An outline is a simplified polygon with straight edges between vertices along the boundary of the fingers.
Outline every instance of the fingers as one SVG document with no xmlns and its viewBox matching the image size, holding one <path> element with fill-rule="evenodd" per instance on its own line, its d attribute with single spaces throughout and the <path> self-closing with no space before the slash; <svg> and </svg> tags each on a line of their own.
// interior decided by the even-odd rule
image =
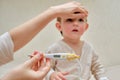
<svg viewBox="0 0 120 80">
<path fill-rule="evenodd" d="M 72 18 L 87 18 L 87 15 L 83 13 L 79 13 L 77 12 L 74 14 L 69 15 L 71 16 L 66 16 L 63 18 L 69 18 L 67 17 Z"/>
<path fill-rule="evenodd" d="M 64 76 L 69 74 L 69 72 L 61 72 L 63 76 L 64 74 Z"/>
<path fill-rule="evenodd" d="M 36 51 L 32 54 L 36 54 L 36 55 L 32 57 L 32 58 L 27 61 L 26 61 L 25 65 L 26 63 L 26 66 L 31 67 L 36 65 L 39 61 L 39 60 L 43 58 L 43 54 L 40 53 Z"/>
<path fill-rule="evenodd" d="M 84 13 L 87 17 L 88 13 L 88 11 L 78 2 L 75 1 L 67 3 L 61 5 L 55 6 L 52 7 L 52 11 L 53 9 L 56 13 L 57 17 L 60 17 L 71 16 L 71 14 L 76 14 L 80 13 L 78 14 Z"/>
<path fill-rule="evenodd" d="M 37 71 L 36 72 L 38 77 L 42 76 L 40 77 L 44 78 L 45 77 L 50 69 L 50 60 L 48 59 L 46 59 L 46 63 L 42 57 L 40 64 L 40 65 Z"/>
<path fill-rule="evenodd" d="M 65 76 L 59 75 L 57 76 L 56 76 L 55 80 L 67 80 L 63 77 Z"/>
<path fill-rule="evenodd" d="M 51 78 L 53 80 L 66 80 L 65 75 L 68 75 L 68 72 L 53 72 Z"/>
<path fill-rule="evenodd" d="M 50 59 L 45 59 L 45 58 L 41 60 L 39 70 L 44 70 L 48 72 L 49 71 L 51 66 L 50 61 Z"/>
<path fill-rule="evenodd" d="M 87 16 L 88 16 L 88 12 L 87 9 L 85 9 L 82 5 L 81 7 L 80 5 L 79 10 L 81 10 L 81 13 L 83 13 Z"/>
<path fill-rule="evenodd" d="M 57 77 L 61 80 L 65 80 L 67 79 L 63 76 L 65 75 L 59 74 L 58 76 L 60 77 Z"/>
<path fill-rule="evenodd" d="M 51 65 L 50 59 L 48 59 L 47 57 L 46 62 L 46 67 L 47 65 L 50 69 Z"/>
<path fill-rule="evenodd" d="M 59 77 L 59 78 L 63 79 L 61 80 L 66 80 L 65 75 L 68 75 L 70 73 L 68 72 L 62 72 L 58 75 Z"/>
<path fill-rule="evenodd" d="M 54 76 L 56 77 L 50 80 L 65 80 L 67 79 L 63 77 L 65 76 L 60 75 L 62 76 L 58 75 L 59 76 Z"/>
<path fill-rule="evenodd" d="M 76 1 L 73 1 L 71 2 L 77 5 L 81 5 L 82 4 Z"/>
<path fill-rule="evenodd" d="M 74 1 L 70 3 L 72 3 L 73 6 L 74 4 L 75 10 L 74 8 L 73 13 L 76 13 L 74 14 L 79 13 L 85 13 L 83 14 L 88 15 L 88 11 L 83 7 L 85 6 L 82 6 L 82 4 L 78 2 Z"/>
<path fill-rule="evenodd" d="M 73 11 L 73 14 L 84 14 L 86 18 L 87 15 L 88 17 L 88 11 L 82 6 L 78 6 L 80 7 L 76 7 Z"/>
<path fill-rule="evenodd" d="M 42 68 L 43 66 L 46 70 L 50 70 L 51 65 L 50 61 L 51 60 L 47 58 L 47 60 L 46 58 L 44 63 L 42 60 L 41 65 Z"/>
</svg>

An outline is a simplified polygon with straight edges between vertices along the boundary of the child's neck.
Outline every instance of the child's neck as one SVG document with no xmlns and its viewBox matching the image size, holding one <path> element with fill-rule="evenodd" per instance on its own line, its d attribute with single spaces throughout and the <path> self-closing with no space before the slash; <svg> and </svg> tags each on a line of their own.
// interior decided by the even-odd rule
<svg viewBox="0 0 120 80">
<path fill-rule="evenodd" d="M 64 41 L 68 44 L 72 44 L 70 45 L 74 44 L 72 45 L 78 45 L 80 42 L 81 44 L 81 40 L 68 39 L 65 39 L 64 37 L 63 41 Z"/>
<path fill-rule="evenodd" d="M 79 40 L 78 41 L 72 40 L 68 39 L 70 40 L 64 39 L 62 40 L 69 45 L 75 52 L 77 54 L 81 55 L 82 49 L 83 41 Z"/>
</svg>

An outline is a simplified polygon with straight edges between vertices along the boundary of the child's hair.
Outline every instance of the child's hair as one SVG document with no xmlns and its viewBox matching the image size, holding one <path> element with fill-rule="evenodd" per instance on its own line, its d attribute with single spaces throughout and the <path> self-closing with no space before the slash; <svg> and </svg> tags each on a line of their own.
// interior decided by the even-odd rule
<svg viewBox="0 0 120 80">
<path fill-rule="evenodd" d="M 59 17 L 57 17 L 57 21 L 60 22 L 61 22 L 61 18 Z"/>
</svg>

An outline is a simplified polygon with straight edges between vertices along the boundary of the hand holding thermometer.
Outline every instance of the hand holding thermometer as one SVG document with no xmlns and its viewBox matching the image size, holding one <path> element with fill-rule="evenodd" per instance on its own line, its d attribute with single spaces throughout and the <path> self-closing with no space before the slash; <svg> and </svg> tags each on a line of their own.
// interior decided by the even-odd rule
<svg viewBox="0 0 120 80">
<path fill-rule="evenodd" d="M 81 57 L 73 53 L 51 53 L 49 54 L 44 54 L 44 57 L 48 58 L 55 59 L 68 60 L 73 60 Z M 33 57 L 33 55 L 30 55 L 30 57 Z"/>
</svg>

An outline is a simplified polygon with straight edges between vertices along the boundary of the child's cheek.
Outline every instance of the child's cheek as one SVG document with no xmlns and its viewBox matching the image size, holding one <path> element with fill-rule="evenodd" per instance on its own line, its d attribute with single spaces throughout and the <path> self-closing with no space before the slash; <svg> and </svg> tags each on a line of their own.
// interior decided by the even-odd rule
<svg viewBox="0 0 120 80">
<path fill-rule="evenodd" d="M 85 30 L 84 31 L 84 27 L 81 26 L 80 29 L 80 33 L 83 34 Z"/>
</svg>

